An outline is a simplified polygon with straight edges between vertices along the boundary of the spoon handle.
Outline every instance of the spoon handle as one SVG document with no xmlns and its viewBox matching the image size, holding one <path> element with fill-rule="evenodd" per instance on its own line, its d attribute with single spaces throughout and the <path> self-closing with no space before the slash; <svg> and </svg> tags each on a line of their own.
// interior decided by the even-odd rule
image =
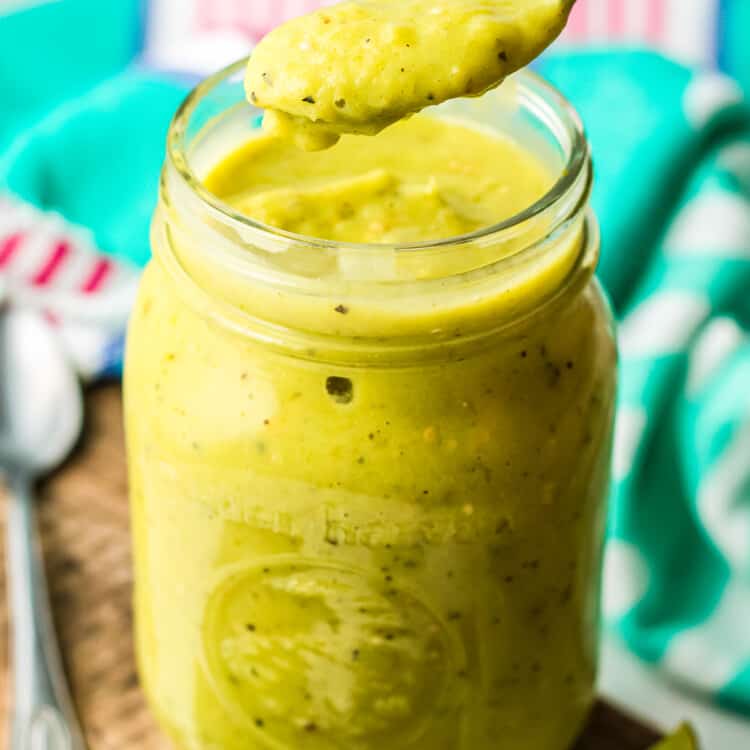
<svg viewBox="0 0 750 750">
<path fill-rule="evenodd" d="M 84 750 L 85 745 L 65 677 L 54 627 L 35 516 L 31 477 L 17 472 L 8 477 L 9 496 L 7 527 L 8 540 L 7 547 L 11 611 L 13 631 L 13 655 L 14 673 L 13 696 L 14 713 L 11 731 L 11 750 Z"/>
</svg>

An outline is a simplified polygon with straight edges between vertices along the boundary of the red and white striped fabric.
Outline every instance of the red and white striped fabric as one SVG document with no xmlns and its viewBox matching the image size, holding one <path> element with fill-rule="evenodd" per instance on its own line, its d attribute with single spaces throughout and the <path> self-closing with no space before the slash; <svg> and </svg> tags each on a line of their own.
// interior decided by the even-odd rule
<svg viewBox="0 0 750 750">
<path fill-rule="evenodd" d="M 206 69 L 219 58 L 223 64 L 236 59 L 270 30 L 286 20 L 326 5 L 332 5 L 337 0 L 152 0 L 149 13 L 148 56 L 169 68 L 195 69 L 196 64 Z M 581 46 L 623 44 L 659 49 L 675 59 L 691 65 L 707 65 L 715 61 L 720 0 L 577 0 L 568 28 L 559 42 L 561 46 Z"/>
<path fill-rule="evenodd" d="M 68 223 L 60 215 L 42 211 L 3 194 L 0 198 L 0 303 L 7 301 L 40 310 L 57 329 L 64 345 L 79 373 L 87 379 L 107 370 L 114 362 L 133 301 L 138 281 L 138 272 L 133 268 L 104 256 L 95 246 L 89 232 Z"/>
<path fill-rule="evenodd" d="M 640 42 L 648 45 L 689 54 L 693 60 L 697 47 L 708 48 L 708 35 L 716 19 L 717 0 L 578 0 L 572 14 L 570 29 L 565 35 L 565 41 L 580 44 L 619 41 Z M 205 31 L 232 28 L 256 41 L 277 25 L 293 17 L 332 3 L 336 0 L 194 0 L 193 21 L 196 27 Z"/>
<path fill-rule="evenodd" d="M 661 50 L 673 58 L 691 65 L 710 65 L 716 60 L 716 45 L 720 6 L 719 0 L 577 0 L 571 15 L 570 22 L 560 41 L 561 45 L 585 46 L 598 45 L 615 45 L 642 46 Z"/>
<path fill-rule="evenodd" d="M 252 45 L 281 23 L 324 6 L 333 4 L 338 0 L 152 0 L 149 5 L 148 24 L 145 57 L 147 62 L 161 68 L 198 73 L 207 73 L 230 63 L 248 53 Z"/>
<path fill-rule="evenodd" d="M 315 10 L 325 5 L 332 5 L 335 0 L 272 0 L 268 1 L 258 0 L 197 0 L 195 22 L 198 27 L 207 30 L 216 29 L 229 25 L 239 30 L 252 40 L 258 40 L 278 25 L 292 18 Z"/>
</svg>

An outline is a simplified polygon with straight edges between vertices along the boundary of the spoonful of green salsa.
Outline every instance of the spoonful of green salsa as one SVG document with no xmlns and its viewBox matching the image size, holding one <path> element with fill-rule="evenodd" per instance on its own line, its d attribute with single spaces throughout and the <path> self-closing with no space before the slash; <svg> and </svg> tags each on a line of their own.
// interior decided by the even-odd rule
<svg viewBox="0 0 750 750">
<path fill-rule="evenodd" d="M 249 101 L 266 110 L 265 128 L 295 140 L 304 150 L 318 150 L 334 145 L 344 133 L 374 135 L 390 125 L 421 110 L 453 98 L 479 95 L 501 83 L 507 76 L 528 64 L 553 42 L 564 27 L 575 0 L 350 0 L 288 22 L 266 36 L 253 52 L 244 81 Z"/>
</svg>

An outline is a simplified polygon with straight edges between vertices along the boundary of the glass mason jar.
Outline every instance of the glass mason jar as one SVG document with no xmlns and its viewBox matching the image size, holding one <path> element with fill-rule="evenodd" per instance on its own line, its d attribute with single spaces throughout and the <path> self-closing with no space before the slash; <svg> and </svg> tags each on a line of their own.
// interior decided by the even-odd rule
<svg viewBox="0 0 750 750">
<path fill-rule="evenodd" d="M 201 180 L 217 162 L 252 137 L 260 115 L 243 100 L 243 61 L 203 83 L 189 96 L 172 123 L 152 238 L 154 256 L 144 275 L 130 330 L 126 366 L 126 412 L 135 557 L 137 644 L 142 681 L 160 722 L 183 750 L 490 750 L 564 750 L 578 734 L 594 699 L 600 569 L 613 417 L 616 359 L 611 313 L 594 276 L 598 255 L 597 224 L 587 204 L 592 177 L 589 151 L 578 118 L 561 96 L 539 78 L 525 72 L 480 99 L 449 102 L 429 116 L 461 118 L 504 133 L 544 159 L 557 177 L 551 191 L 521 214 L 464 238 L 404 246 L 343 244 L 289 234 L 241 216 L 204 189 Z"/>
</svg>

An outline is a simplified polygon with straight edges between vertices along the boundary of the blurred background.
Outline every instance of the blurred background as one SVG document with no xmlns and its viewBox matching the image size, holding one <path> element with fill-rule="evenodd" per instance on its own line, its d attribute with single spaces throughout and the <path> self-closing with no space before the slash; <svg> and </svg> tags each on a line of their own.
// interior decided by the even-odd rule
<svg viewBox="0 0 750 750">
<path fill-rule="evenodd" d="M 562 89 L 582 114 L 593 147 L 597 176 L 594 205 L 602 223 L 603 247 L 600 275 L 621 321 L 622 381 L 604 581 L 604 694 L 663 726 L 688 716 L 697 723 L 710 750 L 750 748 L 750 200 L 750 2 L 746 0 L 578 0 L 564 35 L 535 67 Z M 202 77 L 247 54 L 264 34 L 285 20 L 328 3 L 297 0 L 0 0 L 0 300 L 44 311 L 76 372 L 88 383 L 119 376 L 126 322 L 141 268 L 148 259 L 148 223 L 153 209 L 169 119 L 188 90 Z"/>
</svg>

